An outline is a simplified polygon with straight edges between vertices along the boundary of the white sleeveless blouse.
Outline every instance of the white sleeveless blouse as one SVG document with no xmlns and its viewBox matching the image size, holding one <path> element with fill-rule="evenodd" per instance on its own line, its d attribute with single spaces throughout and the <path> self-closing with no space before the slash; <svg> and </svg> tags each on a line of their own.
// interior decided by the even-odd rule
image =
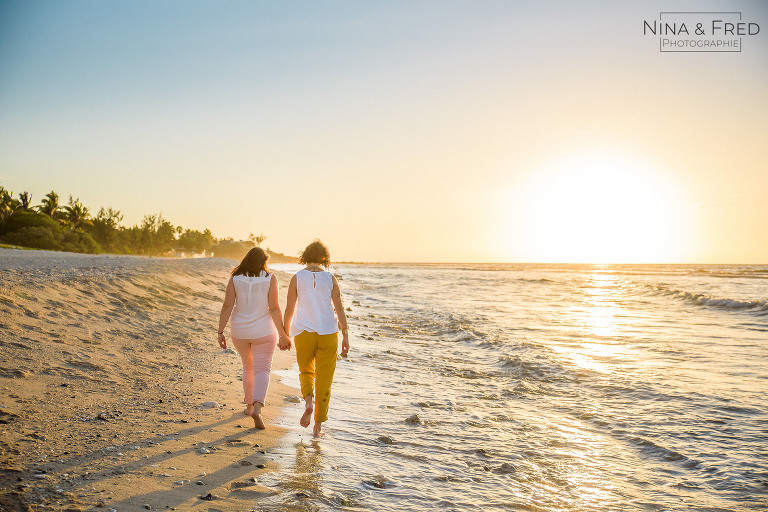
<svg viewBox="0 0 768 512">
<path fill-rule="evenodd" d="M 291 324 L 290 335 L 295 336 L 303 331 L 314 332 L 321 335 L 330 334 L 338 332 L 338 324 L 331 298 L 333 286 L 333 279 L 331 273 L 326 271 L 314 272 L 304 269 L 296 273 L 298 301 L 293 323 Z"/>
<path fill-rule="evenodd" d="M 271 275 L 262 271 L 258 277 L 254 277 L 242 275 L 233 276 L 233 283 L 236 295 L 235 304 L 231 319 L 231 334 L 233 338 L 244 339 L 256 339 L 278 333 L 269 313 L 268 296 L 270 285 Z"/>
</svg>

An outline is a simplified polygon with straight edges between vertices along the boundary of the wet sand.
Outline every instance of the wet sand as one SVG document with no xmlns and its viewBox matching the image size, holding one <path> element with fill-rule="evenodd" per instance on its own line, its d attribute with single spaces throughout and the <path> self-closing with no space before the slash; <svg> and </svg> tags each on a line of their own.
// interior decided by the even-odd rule
<svg viewBox="0 0 768 512">
<path fill-rule="evenodd" d="M 264 431 L 254 429 L 252 419 L 243 415 L 240 357 L 232 350 L 220 350 L 215 334 L 226 277 L 234 264 L 224 259 L 184 260 L 78 254 L 0 249 L 0 466 L 0 510 L 8 510 L 158 510 L 251 510 L 259 498 L 276 492 L 259 484 L 260 476 L 275 469 L 275 457 L 271 454 L 285 430 L 274 425 Z M 298 392 L 279 383 L 274 373 L 264 414 L 268 428 L 280 414 L 286 397 Z M 273 369 L 286 369 L 293 363 L 293 352 L 277 352 Z M 281 284 L 288 284 L 287 276 L 279 275 Z"/>
</svg>

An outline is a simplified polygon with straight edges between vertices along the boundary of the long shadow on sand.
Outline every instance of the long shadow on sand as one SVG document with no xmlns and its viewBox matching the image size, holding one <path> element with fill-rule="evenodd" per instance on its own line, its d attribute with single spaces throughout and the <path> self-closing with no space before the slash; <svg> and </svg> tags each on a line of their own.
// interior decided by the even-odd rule
<svg viewBox="0 0 768 512">
<path fill-rule="evenodd" d="M 254 481 L 242 481 L 247 476 L 266 471 L 268 466 L 273 467 L 266 452 L 257 444 L 258 438 L 245 442 L 245 438 L 258 436 L 259 431 L 245 427 L 242 431 L 228 434 L 208 442 L 196 442 L 181 449 L 171 449 L 147 457 L 101 467 L 98 472 L 83 475 L 82 487 L 103 485 L 105 489 L 111 479 L 132 478 L 136 480 L 135 493 L 118 501 L 111 501 L 107 506 L 123 510 L 135 508 L 140 504 L 150 504 L 153 509 L 178 507 L 183 504 L 188 507 L 194 504 L 202 505 L 210 502 L 199 498 L 216 490 L 234 491 L 247 487 L 255 487 L 249 492 L 255 499 L 275 491 L 256 487 Z M 161 449 L 166 445 L 176 444 L 206 431 L 232 423 L 244 418 L 238 411 L 225 419 L 182 430 L 175 434 L 157 435 L 140 440 L 112 446 L 108 449 L 99 449 L 56 462 L 56 473 L 84 474 L 96 455 L 111 456 L 117 453 L 134 454 L 138 457 L 145 455 L 148 449 Z M 194 461 L 197 456 L 209 459 L 198 468 L 214 466 L 220 468 L 199 478 L 206 485 L 198 485 L 192 478 L 176 476 L 164 477 L 161 472 L 172 463 L 179 466 L 195 466 Z M 162 485 L 163 489 L 142 493 L 141 478 L 155 479 L 152 488 Z M 143 473 L 142 470 L 156 467 L 159 472 Z M 174 484 L 178 480 L 183 480 L 184 484 Z M 208 453 L 199 452 L 204 447 Z M 158 484 L 156 479 L 164 479 Z"/>
</svg>

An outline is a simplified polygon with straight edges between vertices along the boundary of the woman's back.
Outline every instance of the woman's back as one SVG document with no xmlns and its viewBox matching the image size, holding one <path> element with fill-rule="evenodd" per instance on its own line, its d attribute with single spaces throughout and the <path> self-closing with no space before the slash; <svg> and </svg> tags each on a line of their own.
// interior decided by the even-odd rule
<svg viewBox="0 0 768 512">
<path fill-rule="evenodd" d="M 269 307 L 268 298 L 271 280 L 272 276 L 263 271 L 257 276 L 236 275 L 232 277 L 236 298 L 231 320 L 233 333 L 233 337 L 244 339 L 253 339 L 273 334 L 275 329 L 269 314 Z"/>
<path fill-rule="evenodd" d="M 302 331 L 315 332 L 322 335 L 334 333 L 338 331 L 336 318 L 331 300 L 331 295 L 333 288 L 333 278 L 330 272 L 324 271 L 311 271 L 304 269 L 296 273 L 297 296 L 298 300 L 295 319 L 291 326 L 291 336 L 296 335 Z"/>
</svg>

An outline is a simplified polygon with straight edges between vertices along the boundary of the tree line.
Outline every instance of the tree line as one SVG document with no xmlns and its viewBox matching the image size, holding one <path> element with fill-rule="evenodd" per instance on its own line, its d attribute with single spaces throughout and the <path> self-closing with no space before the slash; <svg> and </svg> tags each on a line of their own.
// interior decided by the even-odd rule
<svg viewBox="0 0 768 512">
<path fill-rule="evenodd" d="M 230 257 L 264 241 L 265 236 L 253 236 L 247 241 L 236 242 L 231 239 L 216 240 L 207 228 L 203 231 L 188 229 L 173 225 L 159 213 L 145 216 L 139 224 L 129 227 L 121 225 L 124 215 L 118 210 L 102 207 L 95 214 L 78 199 L 71 196 L 64 205 L 55 191 L 46 194 L 38 205 L 32 205 L 32 195 L 28 192 L 20 192 L 17 197 L 0 185 L 0 242 L 8 244 L 41 249 L 88 253 L 101 253 L 132 254 L 153 256 L 166 254 L 174 250 L 198 253 L 205 252 Z"/>
</svg>

